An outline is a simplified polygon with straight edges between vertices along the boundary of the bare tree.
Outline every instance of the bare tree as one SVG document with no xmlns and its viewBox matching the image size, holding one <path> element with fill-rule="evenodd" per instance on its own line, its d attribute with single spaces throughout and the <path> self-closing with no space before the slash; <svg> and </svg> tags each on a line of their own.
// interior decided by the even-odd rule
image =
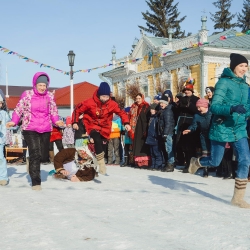
<svg viewBox="0 0 250 250">
<path fill-rule="evenodd" d="M 168 86 L 167 80 L 162 80 L 161 77 L 157 77 L 159 78 L 156 78 L 155 90 L 157 94 L 161 93 L 162 94 L 168 89 L 169 89 L 170 86 Z"/>
<path fill-rule="evenodd" d="M 116 95 L 115 98 L 115 100 L 118 104 L 121 109 L 124 109 L 125 107 L 125 97 L 124 97 L 121 95 Z"/>
<path fill-rule="evenodd" d="M 136 97 L 138 93 L 141 93 L 141 90 L 139 82 L 135 80 L 134 82 L 128 83 L 126 85 L 126 93 L 128 96 L 129 97 L 133 100 L 135 100 Z"/>
</svg>

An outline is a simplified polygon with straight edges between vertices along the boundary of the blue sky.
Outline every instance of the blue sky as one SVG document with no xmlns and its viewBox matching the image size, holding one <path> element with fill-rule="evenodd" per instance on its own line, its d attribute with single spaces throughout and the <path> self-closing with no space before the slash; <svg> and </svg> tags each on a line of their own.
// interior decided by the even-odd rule
<svg viewBox="0 0 250 250">
<path fill-rule="evenodd" d="M 74 70 L 87 69 L 96 67 L 111 63 L 111 49 L 115 44 L 118 58 L 128 55 L 135 37 L 140 38 L 139 25 L 145 26 L 145 22 L 142 18 L 141 12 L 145 12 L 148 8 L 145 0 L 40 0 L 0 0 L 0 20 L 1 24 L 0 37 L 0 45 L 27 57 L 65 71 L 69 70 L 67 54 L 69 50 L 73 50 L 76 54 Z M 44 71 L 48 73 L 51 79 L 51 86 L 56 87 L 61 87 L 69 85 L 69 76 L 60 73 L 44 67 L 41 68 L 37 65 L 33 63 L 28 63 L 14 55 L 8 55 L 0 51 L 0 85 L 5 84 L 5 70 L 7 65 L 8 71 L 8 79 L 9 85 L 27 86 L 31 85 L 33 75 L 38 71 Z M 214 31 L 209 12 L 217 11 L 212 3 L 216 0 L 209 1 L 205 0 L 179 0 L 179 6 L 180 16 L 187 16 L 182 24 L 182 28 L 188 32 L 196 33 L 201 27 L 201 17 L 204 13 L 201 11 L 206 10 L 208 18 L 207 26 L 210 34 Z M 76 73 L 74 76 L 74 83 L 85 81 L 98 85 L 101 81 L 97 74 L 111 69 L 111 66 L 104 69 L 96 70 L 86 73 Z M 231 10 L 233 13 L 242 11 L 243 6 L 243 0 L 233 0 Z"/>
</svg>

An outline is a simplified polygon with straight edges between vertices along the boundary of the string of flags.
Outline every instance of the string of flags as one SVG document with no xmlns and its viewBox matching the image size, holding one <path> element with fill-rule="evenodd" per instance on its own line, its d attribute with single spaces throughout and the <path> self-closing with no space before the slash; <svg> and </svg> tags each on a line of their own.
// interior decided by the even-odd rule
<svg viewBox="0 0 250 250">
<path fill-rule="evenodd" d="M 229 38 L 238 37 L 239 36 L 250 35 L 250 30 L 249 30 L 245 33 L 237 32 L 237 33 L 224 36 L 222 36 L 221 35 L 220 40 L 225 40 Z"/>
<path fill-rule="evenodd" d="M 40 66 L 40 68 L 43 67 L 52 69 L 64 74 L 64 75 L 68 75 L 71 73 L 70 72 L 62 70 L 46 64 L 37 61 L 28 57 L 22 55 L 9 49 L 2 46 L 0 46 L 0 51 L 1 51 L 10 55 L 14 55 L 19 57 L 19 58 L 24 60 L 28 62 L 34 63 Z M 214 43 L 214 41 L 210 42 L 206 42 L 202 43 L 199 42 L 194 44 L 190 42 L 190 45 L 191 46 L 176 50 L 172 51 L 172 50 L 156 55 L 159 57 L 164 57 L 169 55 L 175 53 L 179 54 L 189 49 L 195 48 L 206 45 Z M 81 70 L 77 70 L 72 72 L 74 73 L 83 72 L 83 73 L 88 72 L 88 73 L 94 70 L 96 70 L 101 68 L 105 68 L 114 65 L 111 63 L 107 64 L 105 64 L 102 66 Z M 115 63 L 116 66 L 121 66 L 127 63 L 135 63 L 140 60 L 149 58 L 148 57 L 147 55 L 142 58 L 131 59 Z M 225 40 L 229 38 L 246 35 L 250 35 L 250 30 L 249 30 L 245 33 L 238 33 L 222 36 L 218 39 L 222 40 Z"/>
</svg>

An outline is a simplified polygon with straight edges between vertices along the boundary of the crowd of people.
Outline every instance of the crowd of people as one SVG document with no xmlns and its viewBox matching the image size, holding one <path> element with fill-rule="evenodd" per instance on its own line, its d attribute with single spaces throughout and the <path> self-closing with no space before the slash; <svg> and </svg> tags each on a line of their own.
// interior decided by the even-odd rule
<svg viewBox="0 0 250 250">
<path fill-rule="evenodd" d="M 199 168 L 203 168 L 203 176 L 208 177 L 210 170 L 216 171 L 216 176 L 235 179 L 235 189 L 232 204 L 241 207 L 250 208 L 249 204 L 243 200 L 249 176 L 249 169 L 250 161 L 248 139 L 248 118 L 250 114 L 250 102 L 249 87 L 246 82 L 245 74 L 248 69 L 248 60 L 240 54 L 230 54 L 230 68 L 225 68 L 215 87 L 210 86 L 205 89 L 205 98 L 200 98 L 194 94 L 195 79 L 191 77 L 187 80 L 181 92 L 174 96 L 169 89 L 156 95 L 152 103 L 147 103 L 142 93 L 137 93 L 133 104 L 129 107 L 121 109 L 112 94 L 108 83 L 102 82 L 91 98 L 80 103 L 76 106 L 71 117 L 66 117 L 66 125 L 59 118 L 53 94 L 48 91 L 49 83 L 49 76 L 43 72 L 38 72 L 33 79 L 33 89 L 24 92 L 13 113 L 11 121 L 2 118 L 2 134 L 6 133 L 4 128 L 9 128 L 16 125 L 21 121 L 21 127 L 23 138 L 27 145 L 29 153 L 29 163 L 28 168 L 32 184 L 32 189 L 41 191 L 40 162 L 54 162 L 55 168 L 55 177 L 68 179 L 72 181 L 84 181 L 91 180 L 100 174 L 106 175 L 107 170 L 106 165 L 116 165 L 166 172 L 173 172 L 177 166 L 183 166 L 182 172 L 194 174 Z M 0 185 L 6 185 L 8 180 L 4 157 L 0 154 L 1 159 L 0 176 Z M 54 157 L 54 141 L 58 149 L 59 153 Z M 6 112 L 2 109 L 0 115 L 6 117 Z M 0 145 L 5 145 L 4 140 Z M 0 147 L 0 152 L 4 151 Z M 99 166 L 98 170 L 95 165 Z"/>
</svg>

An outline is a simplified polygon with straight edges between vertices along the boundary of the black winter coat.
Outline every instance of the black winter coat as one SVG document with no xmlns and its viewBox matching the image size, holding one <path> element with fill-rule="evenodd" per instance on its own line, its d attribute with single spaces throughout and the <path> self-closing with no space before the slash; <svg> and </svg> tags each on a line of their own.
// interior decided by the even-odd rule
<svg viewBox="0 0 250 250">
<path fill-rule="evenodd" d="M 197 106 L 196 108 L 196 103 L 199 99 L 199 97 L 193 95 L 189 97 L 187 96 L 181 98 L 179 107 L 180 109 L 181 116 L 189 116 L 193 117 L 194 115 L 194 114 L 198 113 Z"/>
<path fill-rule="evenodd" d="M 133 142 L 133 154 L 135 157 L 148 156 L 150 155 L 150 146 L 145 143 L 147 136 L 148 128 L 148 124 L 150 117 L 150 108 L 143 107 L 138 117 L 135 130 L 135 136 Z"/>
<path fill-rule="evenodd" d="M 172 110 L 172 106 L 170 103 L 166 108 L 161 110 L 159 116 L 159 129 L 160 133 L 162 136 L 173 135 L 174 127 L 175 129 L 175 124 L 174 115 Z"/>
<path fill-rule="evenodd" d="M 194 133 L 185 135 L 182 134 L 183 131 L 188 129 L 188 128 L 192 123 L 194 115 L 198 113 L 197 106 L 196 108 L 196 103 L 199 99 L 199 97 L 193 95 L 189 97 L 188 96 L 182 97 L 179 104 L 180 117 L 178 118 L 177 129 L 176 143 L 180 146 L 181 146 L 184 151 L 193 149 L 193 151 L 195 147 L 199 147 L 200 143 L 199 129 L 198 131 L 197 129 Z"/>
</svg>

